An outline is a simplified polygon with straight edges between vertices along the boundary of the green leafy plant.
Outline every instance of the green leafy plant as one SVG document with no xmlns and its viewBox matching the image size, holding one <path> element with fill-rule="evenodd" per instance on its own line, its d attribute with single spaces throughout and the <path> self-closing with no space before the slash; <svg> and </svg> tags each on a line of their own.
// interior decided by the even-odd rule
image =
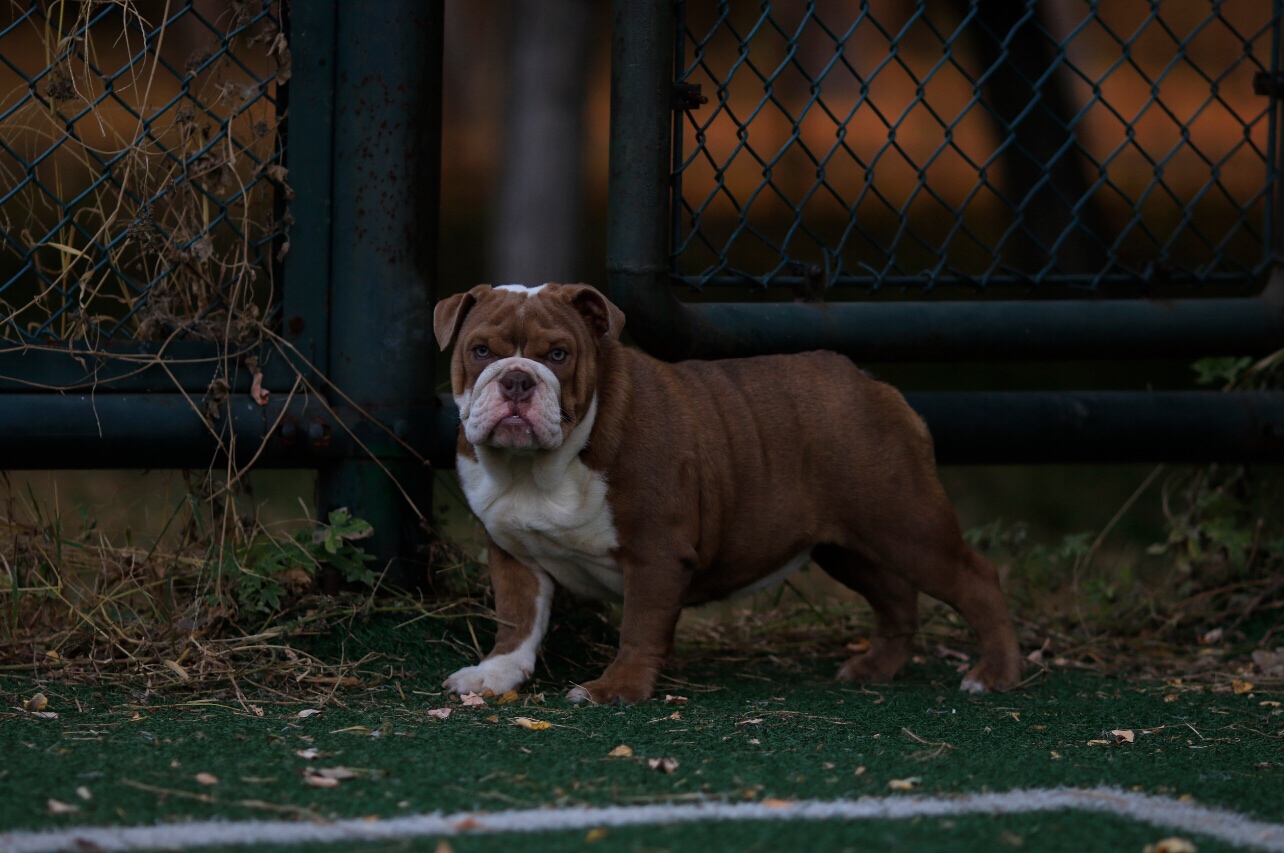
<svg viewBox="0 0 1284 853">
<path fill-rule="evenodd" d="M 277 537 L 257 526 L 242 544 L 225 550 L 217 566 L 220 579 L 229 582 L 236 604 L 240 609 L 268 613 L 280 610 L 285 596 L 307 591 L 318 573 L 327 568 L 335 568 L 346 582 L 373 584 L 376 578 L 368 565 L 374 558 L 355 543 L 374 534 L 373 527 L 366 521 L 353 517 L 345 507 L 330 512 L 326 523 L 318 522 L 315 528 L 298 530 L 288 537 Z"/>
</svg>

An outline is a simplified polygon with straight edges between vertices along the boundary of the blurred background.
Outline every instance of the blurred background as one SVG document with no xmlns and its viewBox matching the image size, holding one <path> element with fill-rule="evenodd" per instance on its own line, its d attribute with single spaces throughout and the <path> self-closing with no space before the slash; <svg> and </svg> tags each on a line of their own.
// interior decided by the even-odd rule
<svg viewBox="0 0 1284 853">
<path fill-rule="evenodd" d="M 683 72 L 729 116 L 755 116 L 751 127 L 711 119 L 715 105 L 695 109 L 680 128 L 686 152 L 702 152 L 686 163 L 676 262 L 694 298 L 779 298 L 766 279 L 746 290 L 717 281 L 727 265 L 768 277 L 788 257 L 869 275 L 869 280 L 834 298 L 920 298 L 940 265 L 969 275 L 1028 268 L 1032 236 L 1005 238 L 1010 197 L 1030 178 L 1031 165 L 1001 153 L 1006 117 L 980 102 L 976 94 L 996 54 L 1018 49 L 995 34 L 977 38 L 974 5 L 952 1 L 781 2 L 766 25 L 756 3 L 689 4 Z M 261 8 L 248 0 L 196 0 L 164 36 L 162 73 L 102 78 L 75 67 L 41 79 L 46 98 L 68 108 L 80 101 L 98 108 L 75 111 L 76 146 L 48 107 L 30 100 L 28 79 L 45 67 L 59 40 L 16 0 L 0 10 L 0 221 L 8 241 L 0 251 L 6 335 L 16 342 L 41 333 L 65 340 L 124 333 L 140 339 L 223 334 L 245 313 L 270 323 L 288 223 L 274 188 L 308 179 L 279 169 L 276 101 L 289 75 L 288 45 L 265 23 L 231 63 L 211 35 Z M 1043 0 L 1040 33 L 1063 46 L 1070 70 L 1040 84 L 1057 93 L 1059 116 L 1073 121 L 1072 147 L 1047 178 L 1086 234 L 1107 234 L 1113 263 L 1163 285 L 1183 270 L 1236 272 L 1238 283 L 1197 293 L 1245 292 L 1265 259 L 1267 100 L 1253 93 L 1252 79 L 1270 51 L 1271 10 L 1261 1 Z M 438 295 L 489 282 L 583 281 L 604 287 L 610 44 L 609 5 L 586 0 L 447 0 L 446 5 Z M 1056 545 L 1072 534 L 1109 532 L 1097 551 L 1102 574 L 1162 575 L 1172 556 L 1145 552 L 1168 535 L 1163 496 L 1192 477 L 1188 469 L 1119 466 L 954 466 L 942 474 L 967 528 L 1000 530 Z M 4 477 L 11 514 L 49 507 L 96 529 L 155 539 L 192 492 L 181 472 L 12 472 Z M 1196 377 L 1186 362 L 862 365 L 905 390 L 1188 388 Z M 254 472 L 244 482 L 245 507 L 265 524 L 298 524 L 315 515 L 311 472 Z M 211 141 L 206 116 L 223 121 L 195 184 L 227 201 L 216 216 L 201 194 L 181 195 L 155 211 L 139 203 L 185 168 L 183 152 Z M 102 231 L 135 229 L 110 252 L 126 286 L 82 278 L 77 266 Z M 440 472 L 434 511 L 451 537 L 477 543 L 451 472 Z M 249 270 L 231 299 L 199 275 L 151 285 L 174 257 L 196 272 Z M 138 46 L 106 36 L 91 46 L 99 66 L 121 65 Z M 172 11 L 165 0 L 132 0 L 120 13 L 155 24 Z M 105 161 L 136 191 L 95 195 L 93 178 Z M 131 144 L 139 99 L 155 107 L 146 147 Z M 46 232 L 63 218 L 66 240 L 32 250 L 28 235 Z M 77 13 L 78 4 L 40 3 L 44 22 Z M 1104 248 L 1088 239 L 1083 250 L 1064 252 L 1067 267 Z M 734 233 L 741 210 L 750 210 L 758 234 Z M 828 109 L 796 109 L 822 88 Z M 754 44 L 753 67 L 742 67 L 741 46 Z M 56 203 L 71 194 L 88 200 L 77 209 Z M 153 237 L 173 250 L 148 255 Z M 1080 204 L 1060 192 L 1078 187 Z M 826 178 L 816 192 L 818 160 Z"/>
</svg>

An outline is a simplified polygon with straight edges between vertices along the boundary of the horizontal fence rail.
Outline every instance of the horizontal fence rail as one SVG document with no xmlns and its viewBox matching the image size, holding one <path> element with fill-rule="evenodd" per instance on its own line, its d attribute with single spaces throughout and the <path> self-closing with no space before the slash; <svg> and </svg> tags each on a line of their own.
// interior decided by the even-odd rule
<svg viewBox="0 0 1284 853">
<path fill-rule="evenodd" d="M 1206 392 L 912 392 L 905 395 L 910 405 L 924 418 L 934 438 L 937 461 L 942 464 L 999 464 L 1154 462 L 1284 462 L 1284 392 L 1226 393 Z M 433 450 L 433 459 L 453 459 L 458 413 L 451 398 L 443 396 L 438 417 L 441 431 Z"/>
</svg>

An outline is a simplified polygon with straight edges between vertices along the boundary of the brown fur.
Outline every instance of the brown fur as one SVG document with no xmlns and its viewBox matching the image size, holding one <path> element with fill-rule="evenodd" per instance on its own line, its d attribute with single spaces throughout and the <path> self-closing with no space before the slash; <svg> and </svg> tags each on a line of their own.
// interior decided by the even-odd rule
<svg viewBox="0 0 1284 853">
<path fill-rule="evenodd" d="M 839 679 L 888 679 L 904 664 L 917 623 L 917 591 L 923 591 L 955 607 L 980 636 L 981 660 L 967 678 L 989 691 L 1011 688 L 1020 678 L 1021 661 L 994 567 L 964 545 L 955 515 L 936 475 L 932 443 L 923 423 L 894 388 L 870 378 L 842 356 L 824 352 L 666 365 L 617 341 L 622 314 L 589 287 L 550 285 L 544 299 L 480 288 L 439 305 L 435 327 L 443 348 L 458 333 L 451 380 L 458 394 L 484 365 L 470 363 L 469 351 L 480 340 L 501 356 L 520 349 L 529 358 L 558 345 L 573 348 L 572 361 L 556 367 L 570 424 L 584 417 L 595 390 L 599 401 L 597 419 L 581 459 L 591 469 L 605 473 L 620 545 L 615 556 L 624 574 L 624 600 L 620 654 L 599 679 L 583 686 L 595 703 L 648 699 L 671 646 L 681 607 L 717 600 L 765 577 L 814 544 L 813 559 L 831 575 L 870 600 L 878 626 L 871 649 L 844 664 Z M 519 623 L 531 618 L 521 603 L 523 565 L 491 543 L 499 619 Z M 460 453 L 475 453 L 461 433 Z"/>
</svg>

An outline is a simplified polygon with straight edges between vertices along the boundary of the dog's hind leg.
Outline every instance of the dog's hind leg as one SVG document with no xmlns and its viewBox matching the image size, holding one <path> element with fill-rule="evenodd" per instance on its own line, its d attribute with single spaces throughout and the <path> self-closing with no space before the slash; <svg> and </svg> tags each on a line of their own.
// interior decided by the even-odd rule
<svg viewBox="0 0 1284 853">
<path fill-rule="evenodd" d="M 976 633 L 980 646 L 980 662 L 964 677 L 961 688 L 970 692 L 1002 691 L 1012 688 L 1020 681 L 1023 662 L 996 571 L 990 562 L 966 546 L 959 534 L 951 512 L 948 525 L 931 525 L 929 513 L 924 513 L 907 522 L 894 544 L 884 544 L 879 557 L 882 566 L 926 594 L 941 600 L 955 609 Z"/>
<path fill-rule="evenodd" d="M 913 637 L 918 627 L 917 592 L 913 585 L 904 579 L 885 571 L 855 551 L 832 545 L 820 545 L 813 551 L 813 559 L 831 576 L 866 599 L 874 612 L 876 621 L 875 631 L 868 650 L 849 659 L 840 669 L 836 678 L 845 681 L 885 681 L 893 679 L 910 655 Z"/>
</svg>

